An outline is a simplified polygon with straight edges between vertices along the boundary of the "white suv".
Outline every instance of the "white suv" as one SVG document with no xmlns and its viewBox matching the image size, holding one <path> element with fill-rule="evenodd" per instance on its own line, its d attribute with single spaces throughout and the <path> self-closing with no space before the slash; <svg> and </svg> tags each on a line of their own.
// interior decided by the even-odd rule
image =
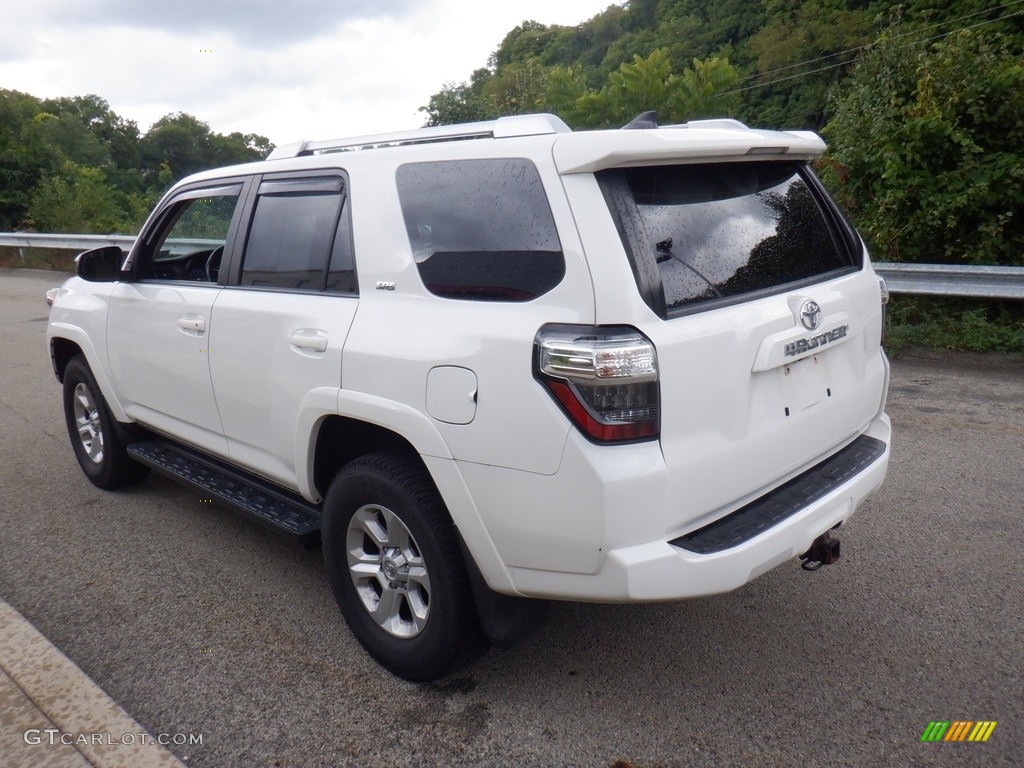
<svg viewBox="0 0 1024 768">
<path fill-rule="evenodd" d="M 665 601 L 732 590 L 796 555 L 810 568 L 838 559 L 838 541 L 830 535 L 883 480 L 889 458 L 888 364 L 880 346 L 885 290 L 870 264 L 862 242 L 807 166 L 825 147 L 812 133 L 757 131 L 729 119 L 658 128 L 648 114 L 623 130 L 574 132 L 551 115 L 529 115 L 483 123 L 278 147 L 266 161 L 200 173 L 177 183 L 155 209 L 127 257 L 114 247 L 87 252 L 52 304 L 48 341 L 74 451 L 88 479 L 104 489 L 137 480 L 153 467 L 295 538 L 320 538 L 333 591 L 355 636 L 387 669 L 410 680 L 433 680 L 466 665 L 488 645 L 514 643 L 540 623 L 548 600 Z"/>
</svg>

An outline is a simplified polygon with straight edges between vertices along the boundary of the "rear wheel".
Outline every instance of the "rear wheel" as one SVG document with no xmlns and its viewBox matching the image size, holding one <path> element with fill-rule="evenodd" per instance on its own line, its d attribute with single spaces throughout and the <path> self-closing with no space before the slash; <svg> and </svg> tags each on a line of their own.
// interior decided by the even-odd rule
<svg viewBox="0 0 1024 768">
<path fill-rule="evenodd" d="M 486 648 L 455 531 L 443 502 L 426 473 L 415 461 L 400 454 L 382 452 L 361 457 L 348 464 L 333 481 L 325 499 L 322 533 L 326 569 L 335 597 L 355 637 L 378 662 L 400 677 L 415 681 L 431 681 L 452 673 L 476 658 Z"/>
<path fill-rule="evenodd" d="M 135 482 L 148 475 L 148 468 L 132 460 L 127 453 L 122 436 L 84 357 L 79 354 L 69 362 L 64 372 L 63 389 L 65 420 L 74 452 L 83 472 L 92 483 L 100 488 L 109 489 Z"/>
</svg>

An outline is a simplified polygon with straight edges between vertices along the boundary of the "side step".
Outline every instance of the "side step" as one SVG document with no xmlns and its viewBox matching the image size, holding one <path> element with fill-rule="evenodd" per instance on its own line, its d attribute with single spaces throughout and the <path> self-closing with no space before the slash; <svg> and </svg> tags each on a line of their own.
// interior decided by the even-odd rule
<svg viewBox="0 0 1024 768">
<path fill-rule="evenodd" d="M 170 442 L 156 440 L 129 444 L 126 449 L 132 458 L 231 507 L 253 520 L 290 537 L 308 542 L 319 534 L 321 526 L 321 516 L 319 508 L 302 498 L 251 474 L 212 458 Z"/>
</svg>

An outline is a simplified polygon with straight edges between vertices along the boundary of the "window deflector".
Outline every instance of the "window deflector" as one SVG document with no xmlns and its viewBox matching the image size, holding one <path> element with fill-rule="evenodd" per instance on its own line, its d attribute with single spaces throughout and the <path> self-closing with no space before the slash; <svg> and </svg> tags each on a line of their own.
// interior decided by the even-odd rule
<svg viewBox="0 0 1024 768">
<path fill-rule="evenodd" d="M 243 189 L 244 181 L 235 183 L 193 188 L 184 190 L 174 195 L 160 210 L 157 223 L 142 234 L 126 260 L 122 269 L 132 273 L 135 279 L 139 279 L 136 271 L 154 260 L 154 248 L 165 241 L 169 233 L 174 227 L 183 210 L 182 204 L 197 199 L 219 197 L 233 197 L 236 201 L 225 242 L 229 242 L 239 214 L 238 200 Z"/>
</svg>

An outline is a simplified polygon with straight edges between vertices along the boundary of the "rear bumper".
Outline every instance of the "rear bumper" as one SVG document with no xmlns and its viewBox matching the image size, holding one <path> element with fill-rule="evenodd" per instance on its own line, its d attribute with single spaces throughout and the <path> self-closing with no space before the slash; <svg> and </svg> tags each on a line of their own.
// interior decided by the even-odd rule
<svg viewBox="0 0 1024 768">
<path fill-rule="evenodd" d="M 883 444 L 879 454 L 854 474 L 775 523 L 734 545 L 703 554 L 674 545 L 668 538 L 607 550 L 598 570 L 592 574 L 568 573 L 514 567 L 509 570 L 517 592 L 525 596 L 603 602 L 624 602 L 670 600 L 720 593 L 736 589 L 778 565 L 805 552 L 818 536 L 848 520 L 862 502 L 882 484 L 888 467 L 890 434 L 890 420 L 884 414 L 877 417 L 865 434 Z"/>
</svg>

